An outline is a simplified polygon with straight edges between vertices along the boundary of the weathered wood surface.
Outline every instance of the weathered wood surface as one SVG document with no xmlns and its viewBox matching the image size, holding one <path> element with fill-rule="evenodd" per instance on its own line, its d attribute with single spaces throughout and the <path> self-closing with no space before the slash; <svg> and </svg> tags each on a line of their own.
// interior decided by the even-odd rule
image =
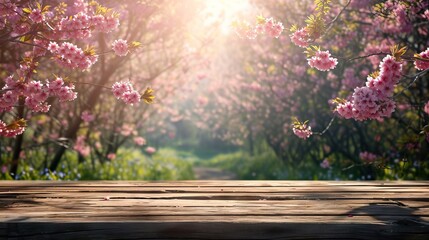
<svg viewBox="0 0 429 240">
<path fill-rule="evenodd" d="M 111 182 L 107 181 L 87 182 L 56 182 L 0 181 L 0 239 L 429 239 L 429 181 L 399 182 L 348 182 L 272 181 L 186 181 L 164 182 Z"/>
</svg>

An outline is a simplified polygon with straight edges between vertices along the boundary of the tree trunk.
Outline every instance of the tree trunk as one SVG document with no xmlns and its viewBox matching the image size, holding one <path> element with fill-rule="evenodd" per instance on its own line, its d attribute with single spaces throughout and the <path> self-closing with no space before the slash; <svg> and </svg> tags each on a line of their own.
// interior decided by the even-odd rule
<svg viewBox="0 0 429 240">
<path fill-rule="evenodd" d="M 249 151 L 250 156 L 254 156 L 255 153 L 254 148 L 254 142 L 252 129 L 249 123 L 248 125 L 248 129 L 249 133 L 248 137 Z"/>
<path fill-rule="evenodd" d="M 19 164 L 20 155 L 22 150 L 22 146 L 24 137 L 24 132 L 16 137 L 15 145 L 13 150 L 13 154 L 10 172 L 10 174 L 14 179 L 16 176 Z M 23 118 L 24 114 L 24 100 L 21 98 L 19 101 L 18 114 L 18 118 Z"/>
<path fill-rule="evenodd" d="M 100 55 L 100 77 L 97 83 L 99 85 L 104 85 L 108 83 L 110 78 L 117 69 L 120 64 L 125 58 L 115 58 L 106 68 L 106 60 L 104 55 Z M 101 93 L 103 89 L 100 87 L 95 87 L 89 95 L 87 103 L 86 108 L 81 110 L 82 112 L 86 110 L 90 111 L 94 108 L 100 97 Z M 74 140 L 82 122 L 81 116 L 77 116 L 74 122 L 66 133 L 64 137 L 70 140 Z M 60 146 L 57 151 L 52 161 L 50 166 L 50 170 L 55 171 L 66 149 L 64 146 Z M 107 48 L 104 39 L 104 34 L 100 34 L 98 40 L 100 48 L 100 52 L 104 52 Z"/>
<path fill-rule="evenodd" d="M 58 166 L 61 159 L 64 153 L 65 153 L 66 147 L 61 145 L 57 150 L 53 159 L 51 162 L 49 169 L 52 171 L 55 171 Z M 82 120 L 79 116 L 78 118 L 76 118 L 74 123 L 71 126 L 66 133 L 64 137 L 70 140 L 75 139 L 76 137 L 77 132 L 79 129 Z"/>
</svg>

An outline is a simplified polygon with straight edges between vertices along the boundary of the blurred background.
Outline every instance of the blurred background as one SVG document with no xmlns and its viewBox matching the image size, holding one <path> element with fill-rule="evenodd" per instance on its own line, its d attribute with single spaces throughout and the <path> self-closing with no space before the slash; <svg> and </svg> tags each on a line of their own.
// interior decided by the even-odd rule
<svg viewBox="0 0 429 240">
<path fill-rule="evenodd" d="M 68 72 L 52 63 L 40 63 L 38 79 L 50 78 L 53 73 L 76 80 L 77 99 L 72 102 L 53 102 L 49 113 L 27 113 L 28 128 L 22 137 L 0 139 L 0 179 L 35 180 L 163 180 L 230 179 L 261 180 L 265 179 L 340 180 L 366 180 L 429 179 L 429 157 L 427 133 L 421 131 L 429 122 L 429 115 L 423 109 L 429 98 L 429 81 L 427 74 L 411 85 L 412 78 L 416 73 L 412 63 L 404 64 L 404 76 L 395 92 L 396 110 L 391 118 L 363 121 L 341 118 L 332 110 L 336 107 L 332 100 L 337 97 L 348 98 L 355 87 L 364 86 L 368 75 L 378 69 L 379 62 L 386 55 L 378 55 L 352 60 L 354 57 L 389 51 L 389 47 L 395 44 L 408 47 L 410 51 L 419 53 L 428 47 L 428 20 L 423 16 L 428 1 L 360 1 L 332 0 L 326 18 L 328 23 L 341 13 L 324 37 L 314 43 L 330 51 L 339 61 L 337 68 L 326 73 L 309 68 L 303 49 L 291 44 L 289 28 L 294 24 L 303 27 L 306 19 L 315 9 L 314 1 L 217 0 L 143 1 L 99 1 L 119 13 L 120 27 L 112 34 L 99 34 L 76 44 L 82 46 L 91 43 L 99 53 L 106 52 L 113 41 L 118 38 L 141 42 L 141 46 L 137 51 L 122 58 L 109 54 L 100 54 L 98 62 L 87 72 Z M 235 33 L 232 22 L 237 21 L 256 22 L 256 16 L 272 17 L 286 27 L 279 39 L 261 35 L 254 39 L 241 38 Z M 128 80 L 138 89 L 153 88 L 156 98 L 153 104 L 127 105 L 115 99 L 110 90 L 86 83 L 91 82 L 110 87 L 114 82 Z M 2 80 L 14 69 L 13 56 L 20 56 L 30 49 L 17 48 L 11 43 L 1 46 L 2 55 L 0 71 Z M 315 134 L 305 141 L 292 133 L 292 123 L 295 118 L 308 121 Z"/>
</svg>

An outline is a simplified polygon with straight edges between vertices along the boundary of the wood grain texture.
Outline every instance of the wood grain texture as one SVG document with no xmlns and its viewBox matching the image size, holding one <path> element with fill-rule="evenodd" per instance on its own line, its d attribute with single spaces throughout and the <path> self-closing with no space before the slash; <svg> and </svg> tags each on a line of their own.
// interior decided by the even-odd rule
<svg viewBox="0 0 429 240">
<path fill-rule="evenodd" d="M 82 182 L 0 181 L 0 239 L 429 239 L 429 181 L 378 182 L 290 181 L 186 181 L 164 182 L 114 182 L 104 181 Z"/>
</svg>

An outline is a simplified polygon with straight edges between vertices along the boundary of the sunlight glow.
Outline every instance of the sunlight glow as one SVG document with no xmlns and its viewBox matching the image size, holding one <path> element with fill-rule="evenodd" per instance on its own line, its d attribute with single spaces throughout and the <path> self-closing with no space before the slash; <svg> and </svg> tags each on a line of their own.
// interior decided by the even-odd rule
<svg viewBox="0 0 429 240">
<path fill-rule="evenodd" d="M 231 23 L 240 15 L 244 13 L 248 13 L 251 8 L 251 3 L 247 0 L 204 0 L 205 6 L 203 13 L 206 17 L 204 24 L 206 26 L 214 24 L 218 25 L 221 34 L 228 35 L 231 31 Z"/>
</svg>

